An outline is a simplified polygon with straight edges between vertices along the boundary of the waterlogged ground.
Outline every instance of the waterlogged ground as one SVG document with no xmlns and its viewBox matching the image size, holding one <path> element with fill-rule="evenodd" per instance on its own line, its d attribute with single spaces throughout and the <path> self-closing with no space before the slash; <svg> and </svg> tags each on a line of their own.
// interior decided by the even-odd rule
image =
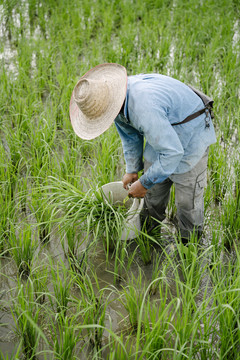
<svg viewBox="0 0 240 360">
<path fill-rule="evenodd" d="M 118 295 L 113 293 L 111 288 L 114 283 L 114 260 L 111 258 L 107 266 L 106 261 L 106 254 L 101 242 L 94 251 L 94 255 L 89 254 L 86 267 L 90 273 L 93 265 L 98 285 L 95 284 L 96 281 L 93 277 L 93 287 L 98 294 L 99 289 L 109 288 L 106 292 L 105 297 L 111 296 L 111 301 L 107 309 L 106 325 L 107 327 L 111 324 L 111 329 L 117 333 L 129 326 L 128 322 L 123 320 L 129 316 L 124 306 L 118 300 Z M 8 304 L 16 293 L 18 270 L 15 263 L 9 254 L 1 258 L 1 276 L 0 280 L 1 286 L 1 298 L 2 304 Z M 1 339 L 0 337 L 1 351 L 5 354 L 14 354 L 19 341 L 19 336 L 15 333 L 16 329 L 13 317 L 8 306 L 2 307 L 0 312 L 1 324 Z M 45 262 L 47 267 L 49 256 L 54 259 L 55 263 L 62 261 L 67 268 L 68 262 L 58 238 L 51 237 L 51 242 L 38 251 L 37 256 L 38 260 Z M 140 252 L 137 252 L 135 261 L 130 270 L 133 278 L 137 278 L 139 274 L 139 265 L 143 272 L 144 280 L 139 291 L 144 291 L 145 285 L 145 281 L 151 282 L 151 278 L 153 263 L 145 265 L 141 258 Z M 115 284 L 116 288 L 120 289 L 122 284 L 126 284 L 127 278 L 127 272 L 123 277 L 121 281 L 117 280 Z M 163 262 L 164 255 L 160 248 L 156 247 L 156 252 Z M 174 249 L 174 245 L 171 241 L 168 248 L 170 255 Z M 132 254 L 136 249 L 136 244 L 132 243 L 129 250 Z M 73 287 L 72 294 L 79 297 L 79 292 L 76 287 Z M 86 246 L 83 244 L 80 248 L 80 253 L 84 253 Z M 52 290 L 51 280 L 47 282 L 48 289 Z M 83 352 L 79 359 L 85 359 L 87 353 Z M 103 335 L 103 340 L 108 338 L 108 334 L 106 330 Z M 27 280 L 24 278 L 23 283 Z M 159 266 L 159 271 L 162 269 Z M 157 296 L 152 297 L 157 299 Z M 172 290 L 175 289 L 173 285 Z"/>
<path fill-rule="evenodd" d="M 239 117 L 240 30 L 239 25 L 240 6 L 237 1 L 192 0 L 132 1 L 94 1 L 15 0 L 0 2 L 0 196 L 0 302 L 0 359 L 7 359 L 139 359 L 239 359 L 240 330 L 239 321 L 240 258 L 239 254 L 240 218 Z M 85 195 L 91 190 L 112 181 L 119 181 L 124 173 L 124 162 L 120 140 L 114 128 L 91 142 L 77 139 L 71 127 L 68 110 L 72 89 L 78 78 L 90 68 L 102 62 L 117 62 L 125 66 L 129 74 L 157 72 L 172 76 L 201 89 L 215 99 L 215 125 L 218 142 L 210 147 L 208 181 L 205 196 L 205 232 L 201 243 L 196 246 L 195 240 L 186 248 L 179 243 L 172 220 L 176 213 L 172 191 L 166 220 L 162 226 L 161 237 L 158 231 L 148 234 L 137 234 L 134 241 L 117 241 L 121 231 L 116 234 L 119 220 L 101 229 L 99 217 L 95 222 L 90 215 L 100 209 Z M 112 250 L 107 244 L 106 235 L 116 243 Z"/>
<path fill-rule="evenodd" d="M 108 261 L 106 261 L 106 252 L 101 241 L 87 253 L 85 258 L 86 262 L 82 269 L 89 276 L 94 293 L 106 304 L 104 322 L 105 329 L 101 338 L 103 349 L 101 353 L 103 358 L 109 358 L 109 348 L 103 348 L 109 341 L 109 329 L 119 336 L 121 334 L 130 348 L 135 348 L 136 333 L 129 320 L 130 315 L 124 304 L 124 294 L 123 289 L 128 289 L 129 284 L 136 291 L 135 295 L 140 294 L 150 294 L 146 302 L 150 306 L 160 304 L 164 295 L 165 306 L 169 305 L 174 298 L 180 300 L 182 289 L 188 283 L 186 267 L 181 252 L 175 243 L 176 239 L 171 234 L 175 233 L 174 226 L 165 220 L 159 237 L 159 231 L 152 233 L 150 242 L 152 246 L 151 250 L 150 263 L 146 263 L 135 241 L 128 241 L 126 247 L 129 256 L 124 259 L 124 268 L 117 273 L 121 278 L 113 276 L 116 270 L 115 254 L 111 252 Z M 13 260 L 9 255 L 1 259 L 1 299 L 4 306 L 1 310 L 1 351 L 5 354 L 15 354 L 16 348 L 20 342 L 16 324 L 8 306 L 13 300 L 19 290 L 19 284 L 17 286 L 18 270 Z M 42 305 L 45 309 L 51 306 L 47 298 L 49 292 L 54 294 L 51 272 L 51 265 L 55 272 L 59 263 L 64 271 L 69 268 L 69 263 L 63 249 L 63 246 L 57 236 L 52 235 L 49 243 L 41 245 L 36 254 L 32 267 L 42 266 L 47 268 L 48 275 L 45 286 L 46 298 Z M 205 239 L 201 243 L 198 251 L 193 251 L 194 255 L 189 260 L 194 262 L 194 257 L 199 256 L 199 266 L 195 268 L 202 273 L 197 276 L 195 287 L 191 289 L 194 295 L 194 303 L 199 306 L 206 301 L 206 307 L 211 310 L 214 299 L 210 300 L 214 286 L 208 267 L 212 262 L 213 253 L 209 242 Z M 85 339 L 77 342 L 75 351 L 79 360 L 93 357 L 93 349 Z M 81 299 L 82 295 L 77 285 L 72 285 L 69 296 L 69 310 L 74 306 L 71 299 Z M 228 262 L 237 256 L 230 258 L 227 252 L 222 252 L 220 257 L 222 264 L 228 266 Z M 162 286 L 153 286 L 146 290 L 152 281 L 158 278 Z M 39 354 L 37 358 L 42 359 L 52 359 L 53 355 Z M 39 346 L 39 351 L 46 351 L 46 345 L 40 339 Z M 87 249 L 84 242 L 79 248 L 81 254 L 80 259 Z M 219 341 L 219 336 L 215 333 L 212 346 Z M 49 329 L 45 323 L 45 335 L 50 338 Z M 140 306 L 139 301 L 133 298 L 134 306 Z M 204 323 L 199 326 L 204 334 L 205 328 Z M 131 265 L 129 265 L 129 258 L 134 254 Z M 22 284 L 26 284 L 27 278 L 23 277 Z M 173 315 L 174 311 L 170 307 L 169 314 Z M 54 260 L 49 266 L 49 257 Z M 205 251 L 203 262 L 200 257 Z M 143 311 L 149 311 L 148 307 Z M 220 325 L 216 322 L 215 327 Z M 86 330 L 83 335 L 87 335 Z M 123 300 L 119 301 L 122 296 Z"/>
<path fill-rule="evenodd" d="M 124 330 L 130 333 L 129 329 L 130 325 L 128 321 L 128 313 L 124 306 L 119 302 L 119 294 L 116 292 L 121 290 L 122 286 L 127 286 L 128 278 L 128 273 L 123 272 L 121 280 L 117 279 L 114 286 L 114 259 L 111 258 L 107 266 L 106 261 L 106 253 L 101 243 L 94 249 L 94 255 L 89 254 L 86 267 L 90 274 L 93 266 L 96 278 L 92 278 L 92 284 L 96 294 L 101 290 L 104 290 L 104 298 L 108 299 L 109 303 L 106 310 L 106 328 L 110 327 L 114 333 L 119 334 Z M 8 304 L 11 302 L 16 293 L 18 270 L 13 260 L 9 255 L 1 259 L 1 300 L 3 304 Z M 16 333 L 16 324 L 8 306 L 6 305 L 1 310 L 0 314 L 1 318 L 1 351 L 5 354 L 14 354 L 19 343 L 19 337 Z M 137 279 L 139 275 L 139 271 L 142 273 L 143 279 L 139 286 L 138 291 L 143 293 L 146 289 L 146 284 L 150 284 L 153 271 L 153 262 L 145 265 L 141 257 L 141 253 L 137 251 L 134 261 L 129 270 L 131 274 L 132 279 Z M 68 262 L 61 246 L 58 238 L 52 238 L 50 243 L 44 246 L 37 255 L 38 260 L 45 262 L 47 267 L 49 256 L 54 259 L 55 263 L 62 261 L 68 268 Z M 177 265 L 178 259 L 176 256 L 176 249 L 174 245 L 174 239 L 165 240 L 166 252 Z M 162 269 L 161 265 L 166 257 L 163 251 L 159 246 L 154 245 L 154 255 L 162 259 L 158 268 L 159 275 Z M 171 268 L 168 272 L 168 277 L 169 287 L 172 293 L 176 295 L 176 290 L 173 278 L 174 276 Z M 87 355 L 91 356 L 91 350 L 81 351 L 78 358 L 85 359 Z M 136 242 L 129 246 L 130 255 L 136 251 Z M 71 291 L 73 296 L 79 297 L 80 295 L 76 287 L 73 287 Z M 102 341 L 107 343 L 109 335 L 105 329 Z M 158 301 L 158 294 L 152 294 L 152 301 Z M 51 280 L 47 282 L 47 288 L 52 292 Z M 205 291 L 204 284 L 201 292 Z M 86 248 L 83 244 L 82 251 Z M 165 238 L 170 237 L 166 233 Z M 82 343 L 78 346 L 82 349 Z M 158 235 L 156 240 L 160 241 Z M 198 296 L 202 296 L 200 291 Z M 39 359 L 44 358 L 39 355 Z M 132 338 L 136 337 L 133 333 Z M 52 356 L 47 357 L 51 360 Z M 25 283 L 26 279 L 24 279 L 23 284 Z M 109 351 L 105 351 L 106 355 Z"/>
</svg>

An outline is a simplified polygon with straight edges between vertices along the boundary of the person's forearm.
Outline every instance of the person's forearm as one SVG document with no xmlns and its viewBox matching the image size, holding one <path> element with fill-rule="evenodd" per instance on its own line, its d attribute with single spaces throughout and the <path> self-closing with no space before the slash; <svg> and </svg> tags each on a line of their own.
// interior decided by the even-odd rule
<svg viewBox="0 0 240 360">
<path fill-rule="evenodd" d="M 123 148 L 123 152 L 126 164 L 126 173 L 137 173 L 143 169 L 143 136 L 135 129 L 130 125 L 122 121 L 121 122 L 121 118 L 116 118 L 115 123 L 116 127 L 121 139 Z"/>
</svg>

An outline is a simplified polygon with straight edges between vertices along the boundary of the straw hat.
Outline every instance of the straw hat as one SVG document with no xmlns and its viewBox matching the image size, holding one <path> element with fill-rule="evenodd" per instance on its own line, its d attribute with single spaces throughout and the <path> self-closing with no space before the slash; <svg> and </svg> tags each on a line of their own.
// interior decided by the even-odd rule
<svg viewBox="0 0 240 360">
<path fill-rule="evenodd" d="M 111 125 L 121 109 L 122 106 L 125 99 L 127 87 L 127 72 L 124 66 L 113 63 L 104 63 L 93 68 L 80 78 L 73 91 L 70 102 L 70 117 L 73 128 L 75 132 L 80 138 L 88 140 L 93 139 L 107 130 Z"/>
</svg>

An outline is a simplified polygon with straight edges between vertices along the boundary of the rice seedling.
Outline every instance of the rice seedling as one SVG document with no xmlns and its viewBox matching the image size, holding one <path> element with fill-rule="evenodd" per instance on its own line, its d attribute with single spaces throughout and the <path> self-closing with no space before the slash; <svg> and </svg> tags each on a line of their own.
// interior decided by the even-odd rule
<svg viewBox="0 0 240 360">
<path fill-rule="evenodd" d="M 48 292 L 47 284 L 48 280 L 48 267 L 46 266 L 38 265 L 31 269 L 31 273 L 30 276 L 33 286 L 33 287 L 35 298 L 36 303 L 38 303 L 42 305 L 45 301 L 46 299 L 46 295 Z"/>
<path fill-rule="evenodd" d="M 9 233 L 9 229 L 10 225 L 9 222 L 10 216 L 9 218 L 9 213 L 12 210 L 5 206 L 5 203 L 0 195 L 1 208 L 3 209 L 0 221 L 0 255 L 1 257 L 4 253 L 6 249 L 7 252 L 8 248 L 6 245 L 7 245 L 7 241 Z"/>
<path fill-rule="evenodd" d="M 137 234 L 135 240 L 138 245 L 139 251 L 140 249 L 142 259 L 145 265 L 151 263 L 151 236 L 148 235 L 147 232 L 146 222 L 145 222 L 141 230 L 142 230 L 141 233 Z"/>
<path fill-rule="evenodd" d="M 172 315 L 172 309 L 174 302 L 174 300 L 168 304 L 166 303 L 167 295 L 167 291 L 163 297 L 157 302 L 152 304 L 148 301 L 146 307 L 146 318 L 143 322 L 143 337 L 142 341 L 144 341 L 145 345 L 143 348 L 144 358 L 149 359 L 162 359 L 164 351 L 168 353 L 168 350 L 164 350 L 169 348 L 168 338 L 170 338 L 171 328 L 170 324 Z"/>
<path fill-rule="evenodd" d="M 115 245 L 115 250 L 112 257 L 114 258 L 114 274 L 113 283 L 116 284 L 116 282 L 120 282 L 123 278 L 124 276 L 124 272 L 127 272 L 127 269 L 129 269 L 133 260 L 135 256 L 135 251 L 132 255 L 128 250 L 128 246 L 129 247 L 127 243 L 128 241 L 127 239 L 123 240 L 121 239 L 117 239 Z M 120 234 L 122 230 L 123 229 L 120 229 Z M 127 263 L 126 265 L 126 261 L 127 259 Z"/>
<path fill-rule="evenodd" d="M 114 206 L 101 191 L 91 190 L 85 193 L 84 193 L 66 181 L 60 181 L 52 177 L 51 182 L 51 191 L 49 194 L 49 199 L 50 209 L 52 216 L 60 225 L 61 231 L 72 226 L 73 223 L 81 229 L 81 231 L 86 231 L 87 234 L 94 233 L 94 238 L 102 239 L 106 252 L 106 258 L 109 259 L 109 251 L 111 251 L 115 248 L 117 241 L 121 236 L 126 216 L 125 216 L 127 209 L 123 206 Z M 45 189 L 50 189 L 48 185 Z"/>
<path fill-rule="evenodd" d="M 52 144 L 54 143 L 56 131 L 56 124 L 51 123 L 51 122 L 44 118 L 40 117 L 37 122 L 35 126 L 31 128 L 31 133 L 29 134 L 30 138 L 29 145 L 28 143 L 30 157 L 31 160 L 29 164 L 31 176 L 36 180 L 37 184 L 41 184 L 41 183 L 47 174 L 51 174 L 51 166 L 52 148 Z"/>
<path fill-rule="evenodd" d="M 52 326 L 53 334 L 52 333 L 53 343 L 52 354 L 56 360 L 60 360 L 79 359 L 76 355 L 76 348 L 79 341 L 81 331 L 78 328 L 75 323 L 76 320 L 75 317 L 71 318 L 65 316 L 58 319 L 57 327 L 54 325 Z"/>
<path fill-rule="evenodd" d="M 228 195 L 224 200 L 222 204 L 220 219 L 221 219 L 222 226 L 224 230 L 224 239 L 223 241 L 225 246 L 229 251 L 233 247 L 233 243 L 239 239 L 240 217 L 240 202 L 239 169 L 238 164 L 235 168 L 234 172 L 235 178 L 233 175 L 230 179 L 229 184 Z"/>
<path fill-rule="evenodd" d="M 117 359 L 122 360 L 127 360 L 134 359 L 134 347 L 132 343 L 132 339 L 128 337 L 126 339 L 121 333 L 120 337 L 120 341 L 115 339 L 114 338 L 110 345 L 110 349 L 109 353 L 106 358 L 108 360 L 113 360 Z M 124 344 L 124 348 L 123 346 L 122 344 Z"/>
<path fill-rule="evenodd" d="M 56 313 L 56 317 L 65 317 L 67 313 L 69 301 L 70 301 L 70 292 L 73 280 L 72 274 L 68 270 L 62 261 L 57 263 L 55 267 L 50 257 L 49 259 L 51 268 L 52 282 L 54 293 L 54 297 L 49 292 L 49 300 L 53 309 Z"/>
<path fill-rule="evenodd" d="M 73 185 L 77 187 L 82 188 L 83 184 L 82 183 L 87 166 L 86 161 L 86 157 L 91 155 L 92 153 L 90 146 L 80 142 L 77 142 L 76 137 L 73 137 L 72 131 L 71 133 L 64 132 L 62 136 L 58 138 L 57 142 L 57 151 L 54 152 L 54 158 L 52 159 L 53 165 L 54 175 L 60 179 L 65 180 L 69 182 Z"/>
<path fill-rule="evenodd" d="M 19 274 L 23 276 L 28 276 L 30 273 L 33 260 L 38 246 L 38 241 L 34 238 L 34 234 L 32 231 L 32 225 L 28 224 L 23 227 L 11 224 L 8 241 L 10 247 L 9 251 L 16 264 Z"/>
<path fill-rule="evenodd" d="M 223 261 L 216 263 L 216 266 L 212 269 L 211 276 L 213 282 L 215 286 L 213 297 L 214 304 L 217 309 L 215 315 L 215 321 L 217 324 L 217 332 L 218 338 L 217 347 L 222 358 L 234 358 L 238 356 L 240 340 L 239 323 L 239 259 L 239 253 L 237 253 L 234 263 L 231 259 L 227 258 Z"/>
<path fill-rule="evenodd" d="M 82 235 L 77 228 L 73 227 L 70 228 L 66 230 L 66 242 L 67 244 L 65 246 L 65 237 L 63 237 L 61 241 L 62 245 L 65 255 L 70 257 L 72 259 L 76 258 L 78 254 L 78 249 L 82 242 Z"/>
<path fill-rule="evenodd" d="M 28 199 L 29 193 L 28 195 L 29 187 L 29 175 L 27 172 L 20 180 L 19 178 L 17 189 L 16 201 L 17 203 L 16 208 L 18 211 L 19 216 L 23 216 L 27 217 L 28 213 Z"/>
<path fill-rule="evenodd" d="M 181 244 L 177 244 L 177 248 L 179 253 L 180 258 L 180 262 L 179 267 L 176 271 L 180 271 L 179 278 L 177 273 L 176 276 L 176 289 L 178 296 L 182 299 L 184 308 L 187 312 L 196 311 L 197 306 L 196 303 L 196 298 L 200 291 L 200 285 L 204 275 L 206 269 L 205 258 L 207 254 L 210 250 L 209 248 L 201 252 L 198 247 L 195 243 L 189 243 L 187 247 Z M 181 281 L 181 275 L 183 279 Z"/>
<path fill-rule="evenodd" d="M 51 231 L 52 227 L 51 222 L 51 212 L 49 209 L 48 204 L 48 200 L 47 196 L 42 189 L 42 185 L 41 185 L 34 187 L 33 190 L 31 197 L 31 201 L 30 206 L 33 213 L 36 219 L 36 223 L 38 230 L 39 238 L 41 242 L 46 243 L 50 240 Z"/>
<path fill-rule="evenodd" d="M 89 340 L 91 347 L 97 351 L 101 350 L 102 346 L 102 340 L 105 321 L 106 308 L 108 303 L 104 297 L 104 292 L 100 290 L 97 277 L 93 272 L 93 279 L 87 274 L 84 276 L 79 277 L 78 275 L 76 278 L 76 284 L 78 287 L 81 294 L 82 304 L 81 306 L 84 308 L 83 319 L 83 325 L 90 325 L 88 324 L 96 325 L 100 325 L 95 327 L 86 327 L 88 334 Z"/>
<path fill-rule="evenodd" d="M 34 324 L 37 324 L 38 322 L 40 312 L 40 308 L 34 301 L 34 293 L 32 283 L 31 281 L 28 281 L 25 286 L 19 281 L 18 282 L 17 293 L 16 297 L 13 301 L 13 304 L 11 309 L 14 321 L 16 326 L 16 330 L 21 340 L 21 344 L 22 350 L 24 354 L 27 359 L 36 359 L 37 347 L 40 339 L 40 335 L 37 329 Z"/>
<path fill-rule="evenodd" d="M 7 161 L 7 166 L 5 165 L 6 155 L 4 150 L 2 146 L 0 146 L 0 163 L 1 161 L 0 170 L 1 177 L 0 184 L 0 206 L 1 210 L 0 225 L 0 247 L 1 253 L 8 249 L 7 242 L 9 234 L 10 228 L 10 222 L 15 220 L 16 208 L 15 209 L 14 197 L 15 181 L 12 177 L 12 168 Z"/>
<path fill-rule="evenodd" d="M 141 268 L 139 270 L 139 274 L 137 278 L 137 280 L 133 275 L 129 275 L 131 276 L 128 282 L 128 285 L 124 286 L 122 286 L 121 296 L 119 300 L 128 312 L 128 318 L 130 325 L 130 330 L 135 331 L 136 331 L 137 328 L 139 323 L 139 315 L 140 309 L 142 305 L 143 299 L 143 291 L 144 287 L 143 282 L 143 276 Z"/>
<path fill-rule="evenodd" d="M 168 266 L 169 266 L 167 261 L 165 260 L 164 262 L 163 256 L 155 251 L 153 258 L 153 264 L 152 271 L 151 284 L 152 284 L 149 290 L 149 294 L 151 295 L 155 295 L 159 287 L 159 283 L 161 278 L 164 277 L 166 278 L 166 274 Z M 159 279 L 159 281 L 156 281 L 156 279 Z"/>
<path fill-rule="evenodd" d="M 226 160 L 227 154 L 227 149 L 223 149 L 219 146 L 216 143 L 213 148 L 210 148 L 209 160 L 210 176 L 210 182 L 209 180 L 210 185 L 207 190 L 206 198 L 205 203 L 208 201 L 209 202 L 208 198 L 214 198 L 214 200 L 217 204 L 223 201 L 227 190 L 228 184 L 228 177 L 227 175 L 229 171 L 227 167 L 228 164 Z M 209 195 L 208 193 L 209 190 Z M 213 195 L 214 192 L 214 197 Z"/>
<path fill-rule="evenodd" d="M 22 171 L 25 165 L 24 156 L 23 152 L 24 146 L 22 137 L 20 134 L 20 129 L 17 128 L 15 132 L 11 136 L 10 132 L 5 129 L 6 134 L 5 136 L 5 153 L 4 164 L 7 158 L 7 172 L 5 176 L 7 175 L 8 181 L 9 190 L 11 195 L 11 199 L 13 199 L 17 182 L 18 176 Z"/>
<path fill-rule="evenodd" d="M 94 174 L 95 172 L 94 182 L 102 185 L 106 184 L 110 182 L 120 179 L 115 176 L 120 173 L 121 169 L 120 165 L 123 165 L 121 159 L 122 159 L 121 154 L 121 149 L 119 139 L 117 132 L 115 128 L 111 128 L 107 135 L 103 137 L 98 138 L 96 141 L 94 154 L 95 156 L 90 161 L 90 165 Z M 108 155 L 111 154 L 111 156 Z"/>
</svg>

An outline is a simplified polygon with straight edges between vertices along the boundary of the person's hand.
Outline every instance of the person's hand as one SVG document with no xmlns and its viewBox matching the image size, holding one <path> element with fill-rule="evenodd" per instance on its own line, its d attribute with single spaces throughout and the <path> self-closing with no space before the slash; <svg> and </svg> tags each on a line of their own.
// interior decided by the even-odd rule
<svg viewBox="0 0 240 360">
<path fill-rule="evenodd" d="M 130 186 L 128 194 L 129 197 L 143 198 L 146 195 L 147 189 L 143 187 L 143 186 L 139 180 L 137 180 Z"/>
<path fill-rule="evenodd" d="M 123 186 L 127 191 L 129 187 L 129 184 L 133 183 L 138 180 L 138 174 L 136 173 L 127 173 L 123 176 L 122 183 L 123 181 Z"/>
</svg>

